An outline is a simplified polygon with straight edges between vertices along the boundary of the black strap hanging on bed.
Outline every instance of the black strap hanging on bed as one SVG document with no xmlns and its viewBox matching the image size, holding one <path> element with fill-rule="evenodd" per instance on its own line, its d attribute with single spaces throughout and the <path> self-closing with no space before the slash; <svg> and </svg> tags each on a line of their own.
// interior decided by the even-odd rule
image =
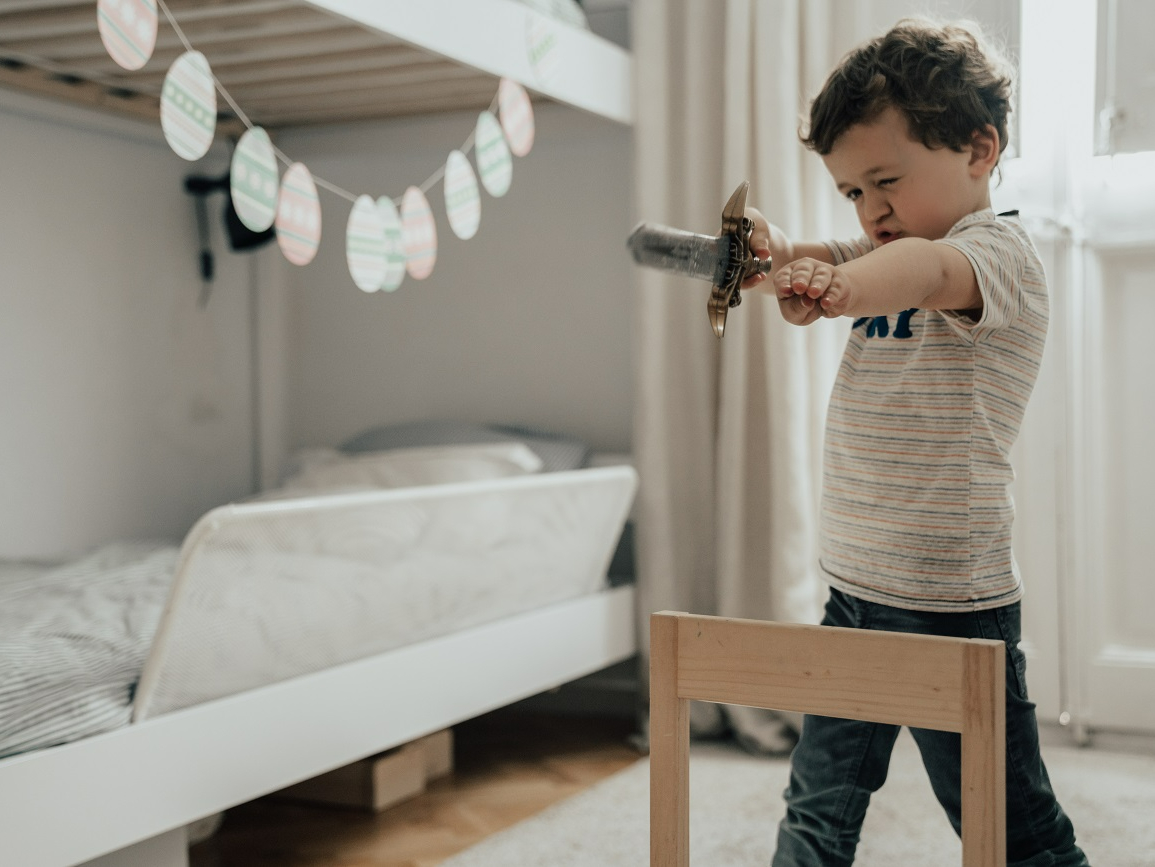
<svg viewBox="0 0 1155 867">
<path fill-rule="evenodd" d="M 206 202 L 204 196 L 198 195 L 194 197 L 198 236 L 200 245 L 199 260 L 202 288 L 198 303 L 203 309 L 207 304 L 211 292 L 214 275 L 214 260 L 209 232 Z"/>
<path fill-rule="evenodd" d="M 185 178 L 184 184 L 186 192 L 193 196 L 199 244 L 199 266 L 202 283 L 202 289 L 198 305 L 203 308 L 207 305 L 212 288 L 215 272 L 214 255 L 211 246 L 211 235 L 208 220 L 206 199 L 211 193 L 228 190 L 229 176 L 227 172 L 222 178 L 208 178 L 200 176 L 190 176 Z"/>
</svg>

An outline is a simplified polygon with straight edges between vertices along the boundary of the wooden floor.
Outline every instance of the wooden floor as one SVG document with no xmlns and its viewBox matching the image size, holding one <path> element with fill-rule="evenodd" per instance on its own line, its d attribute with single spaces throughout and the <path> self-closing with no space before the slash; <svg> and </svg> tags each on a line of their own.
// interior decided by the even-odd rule
<svg viewBox="0 0 1155 867">
<path fill-rule="evenodd" d="M 431 783 L 424 793 L 375 815 L 346 810 L 288 803 L 264 798 L 230 810 L 216 836 L 191 848 L 191 867 L 429 867 L 636 762 L 641 756 L 626 740 L 635 730 L 633 719 L 583 718 L 499 711 L 455 727 L 455 769 L 451 775 Z"/>
</svg>

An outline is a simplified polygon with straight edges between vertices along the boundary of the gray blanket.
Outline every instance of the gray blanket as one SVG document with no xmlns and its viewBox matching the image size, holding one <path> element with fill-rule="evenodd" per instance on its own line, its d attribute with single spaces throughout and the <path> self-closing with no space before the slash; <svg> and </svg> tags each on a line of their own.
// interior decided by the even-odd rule
<svg viewBox="0 0 1155 867">
<path fill-rule="evenodd" d="M 0 568 L 0 758 L 108 731 L 129 724 L 134 690 L 172 582 L 178 548 L 152 543 L 110 545 L 85 558 L 54 569 L 20 567 Z"/>
</svg>

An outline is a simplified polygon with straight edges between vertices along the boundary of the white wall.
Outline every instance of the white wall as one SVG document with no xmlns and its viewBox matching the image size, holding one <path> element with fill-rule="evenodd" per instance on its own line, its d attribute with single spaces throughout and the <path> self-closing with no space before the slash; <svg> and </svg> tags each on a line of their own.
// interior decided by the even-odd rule
<svg viewBox="0 0 1155 867">
<path fill-rule="evenodd" d="M 229 254 L 220 231 L 220 196 L 209 199 L 218 277 L 207 310 L 198 309 L 197 243 L 192 203 L 181 188 L 187 173 L 216 175 L 228 166 L 223 150 L 192 164 L 175 157 L 154 127 L 0 91 L 0 276 L 0 558 L 59 558 L 119 538 L 179 538 L 206 509 L 251 493 L 253 474 L 249 286 L 259 286 L 262 369 L 262 475 L 270 482 L 289 446 L 336 443 L 370 424 L 430 417 L 530 424 L 580 435 L 602 450 L 630 448 L 631 271 L 623 242 L 631 226 L 629 130 L 559 107 L 538 107 L 538 143 L 529 156 L 516 160 L 512 189 L 503 200 L 483 196 L 482 229 L 469 243 L 451 236 L 437 185 L 431 195 L 443 247 L 433 276 L 422 283 L 408 278 L 397 293 L 365 296 L 349 278 L 342 251 L 347 202 L 322 190 L 325 231 L 319 257 L 303 270 L 284 264 L 274 246 L 255 256 Z M 472 116 L 454 115 L 283 135 L 278 144 L 322 177 L 359 192 L 399 194 L 408 183 L 423 181 L 471 131 Z"/>
<path fill-rule="evenodd" d="M 157 129 L 130 121 L 112 121 L 81 111 L 5 92 L 0 95 L 0 433 L 0 558 L 53 558 L 78 552 L 115 538 L 179 537 L 205 509 L 251 490 L 247 261 L 225 254 L 218 232 L 218 281 L 206 311 L 198 309 L 197 241 L 191 200 L 181 190 L 185 173 L 223 169 L 220 156 L 191 165 L 171 153 Z M 219 198 L 213 200 L 213 226 L 219 225 Z"/>
<path fill-rule="evenodd" d="M 515 159 L 512 187 L 502 200 L 482 192 L 481 228 L 473 239 L 464 242 L 453 236 L 445 217 L 442 184 L 429 191 L 441 246 L 434 273 L 423 282 L 407 277 L 395 293 L 362 294 L 349 277 L 344 254 L 344 227 L 350 204 L 338 196 L 321 191 L 324 229 L 317 259 L 290 275 L 293 344 L 290 383 L 290 440 L 293 445 L 334 445 L 371 425 L 429 418 L 526 424 L 578 435 L 599 449 L 622 451 L 630 448 L 632 273 L 624 242 L 631 228 L 631 133 L 627 128 L 562 107 L 536 105 L 537 141 L 529 156 Z M 322 177 L 356 194 L 400 196 L 409 184 L 421 184 L 471 132 L 477 115 L 454 114 L 378 123 L 298 131 L 279 135 L 278 146 Z"/>
</svg>

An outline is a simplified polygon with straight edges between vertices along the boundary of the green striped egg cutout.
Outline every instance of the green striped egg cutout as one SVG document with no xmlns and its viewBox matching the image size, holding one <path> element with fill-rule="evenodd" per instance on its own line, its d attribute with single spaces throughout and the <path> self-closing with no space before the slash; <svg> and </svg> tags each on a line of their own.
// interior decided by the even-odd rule
<svg viewBox="0 0 1155 867">
<path fill-rule="evenodd" d="M 310 172 L 304 164 L 298 162 L 291 165 L 282 179 L 278 201 L 275 225 L 278 244 L 286 259 L 296 265 L 303 266 L 312 261 L 318 248 L 321 235 L 321 212 L 316 188 Z"/>
<path fill-rule="evenodd" d="M 436 260 L 438 243 L 435 224 L 430 206 L 423 192 L 418 187 L 412 186 L 406 190 L 402 200 L 401 213 L 403 243 L 406 257 L 406 269 L 414 279 L 423 280 L 432 273 Z"/>
<path fill-rule="evenodd" d="M 391 198 L 384 196 L 378 199 L 376 204 L 383 223 L 386 244 L 385 249 L 386 268 L 381 289 L 389 292 L 395 291 L 401 284 L 406 273 L 406 260 L 401 219 L 397 209 Z"/>
<path fill-rule="evenodd" d="M 538 82 L 543 85 L 548 84 L 553 78 L 560 63 L 561 49 L 558 28 L 554 23 L 541 16 L 528 15 L 527 19 L 526 42 L 528 60 Z"/>
<path fill-rule="evenodd" d="M 351 277 L 358 288 L 367 293 L 374 292 L 381 288 L 387 268 L 385 226 L 374 200 L 367 194 L 357 198 L 350 212 L 346 232 L 346 258 Z"/>
<path fill-rule="evenodd" d="M 253 127 L 245 132 L 238 142 L 231 161 L 230 182 L 233 204 L 242 223 L 251 230 L 261 233 L 273 225 L 277 212 L 278 190 L 278 176 L 276 159 L 271 141 L 266 131 L 259 127 Z"/>
<path fill-rule="evenodd" d="M 473 238 L 479 228 L 481 205 L 477 182 L 472 166 L 466 156 L 460 150 L 453 150 L 448 156 L 445 167 L 444 195 L 447 214 L 451 228 L 457 237 L 464 240 Z"/>
<path fill-rule="evenodd" d="M 186 52 L 175 60 L 165 77 L 160 106 L 160 119 L 165 138 L 175 153 L 186 160 L 196 160 L 205 155 L 212 144 L 216 121 L 216 99 L 213 75 L 204 54 L 194 50 Z"/>
<path fill-rule="evenodd" d="M 535 125 L 532 105 L 526 90 L 519 83 L 507 78 L 502 78 L 499 85 L 498 99 L 501 125 L 513 154 L 520 157 L 527 155 L 533 147 L 535 136 Z"/>
<path fill-rule="evenodd" d="M 119 66 L 129 70 L 139 70 L 151 57 L 155 47 L 158 25 L 158 14 L 156 0 L 97 0 L 97 22 L 101 39 L 108 53 Z"/>
<path fill-rule="evenodd" d="M 475 130 L 475 155 L 482 184 L 491 196 L 502 197 L 507 193 L 511 185 L 512 175 L 512 161 L 509 148 L 500 124 L 495 116 L 486 110 L 479 114 Z"/>
</svg>

